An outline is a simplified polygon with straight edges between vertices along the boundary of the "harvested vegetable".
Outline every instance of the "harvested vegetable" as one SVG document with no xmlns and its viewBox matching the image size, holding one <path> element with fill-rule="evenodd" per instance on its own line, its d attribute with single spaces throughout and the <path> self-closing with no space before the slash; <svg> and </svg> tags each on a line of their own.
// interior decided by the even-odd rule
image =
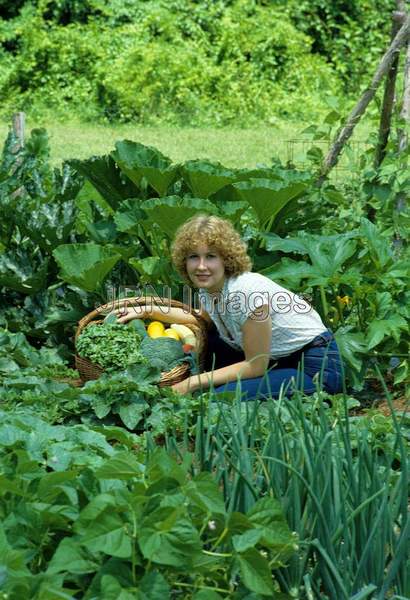
<svg viewBox="0 0 410 600">
<path fill-rule="evenodd" d="M 150 364 L 158 367 L 162 371 L 168 372 L 169 371 L 179 364 L 186 361 L 186 356 L 184 353 L 181 342 L 167 337 L 159 337 L 155 339 L 149 337 L 145 337 L 140 346 L 140 351 Z"/>
<path fill-rule="evenodd" d="M 158 321 L 153 321 L 148 325 L 147 330 L 147 332 L 150 338 L 156 338 L 161 337 L 163 336 L 165 331 L 165 327 L 163 323 Z"/>
<path fill-rule="evenodd" d="M 178 341 L 180 341 L 180 338 L 178 334 L 174 329 L 169 328 L 165 329 L 163 336 L 174 339 Z"/>
<path fill-rule="evenodd" d="M 192 346 L 196 349 L 197 341 L 193 331 L 186 326 L 181 324 L 172 324 L 171 329 L 175 330 L 178 334 L 183 344 L 188 344 Z"/>
<path fill-rule="evenodd" d="M 88 359 L 95 364 L 108 371 L 123 370 L 128 366 L 136 363 L 147 364 L 148 362 L 139 349 L 141 343 L 142 337 L 135 327 L 107 322 L 103 324 L 91 324 L 83 330 L 76 342 L 76 348 L 79 355 Z"/>
</svg>

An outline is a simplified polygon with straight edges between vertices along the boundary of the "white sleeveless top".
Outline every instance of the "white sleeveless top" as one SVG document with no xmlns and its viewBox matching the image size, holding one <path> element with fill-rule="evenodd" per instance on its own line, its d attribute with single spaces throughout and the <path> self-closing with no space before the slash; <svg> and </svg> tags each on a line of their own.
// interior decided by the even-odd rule
<svg viewBox="0 0 410 600">
<path fill-rule="evenodd" d="M 222 339 L 231 346 L 238 350 L 243 349 L 242 342 L 242 326 L 257 308 L 263 305 L 269 305 L 272 324 L 271 356 L 275 359 L 287 356 L 300 349 L 320 334 L 327 330 L 319 315 L 305 300 L 261 274 L 246 272 L 238 276 L 226 278 L 222 291 L 215 295 L 202 288 L 199 289 L 199 297 L 202 308 L 208 313 L 215 324 Z"/>
</svg>

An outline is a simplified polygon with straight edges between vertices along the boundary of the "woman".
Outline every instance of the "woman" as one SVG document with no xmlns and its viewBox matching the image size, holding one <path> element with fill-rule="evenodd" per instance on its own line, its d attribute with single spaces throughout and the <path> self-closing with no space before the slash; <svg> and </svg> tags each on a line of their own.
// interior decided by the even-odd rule
<svg viewBox="0 0 410 600">
<path fill-rule="evenodd" d="M 190 219 L 178 229 L 172 247 L 172 260 L 177 270 L 184 279 L 199 290 L 202 316 L 210 326 L 207 370 L 199 375 L 194 375 L 173 386 L 176 391 L 185 393 L 213 386 L 215 392 L 234 391 L 240 378 L 243 399 L 248 400 L 269 396 L 276 398 L 282 393 L 290 395 L 295 386 L 310 395 L 317 389 L 316 377 L 328 393 L 341 392 L 341 361 L 336 343 L 316 312 L 302 299 L 262 275 L 250 272 L 251 262 L 244 243 L 229 221 L 213 216 L 200 215 Z M 160 318 L 167 322 L 191 323 L 193 316 L 173 307 L 166 315 L 153 308 L 138 317 Z M 129 314 L 120 318 L 121 323 L 136 317 Z"/>
</svg>

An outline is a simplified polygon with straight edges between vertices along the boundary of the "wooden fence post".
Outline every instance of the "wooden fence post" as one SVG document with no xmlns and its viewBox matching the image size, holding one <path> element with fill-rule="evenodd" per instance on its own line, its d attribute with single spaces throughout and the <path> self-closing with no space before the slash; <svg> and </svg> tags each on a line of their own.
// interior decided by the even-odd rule
<svg viewBox="0 0 410 600">
<path fill-rule="evenodd" d="M 386 78 L 382 107 L 380 118 L 378 141 L 375 152 L 374 165 L 376 169 L 381 165 L 386 153 L 386 148 L 390 134 L 392 115 L 395 98 L 395 88 L 400 55 L 398 51 L 395 57 Z M 393 41 L 397 34 L 406 17 L 405 11 L 402 6 L 402 0 L 397 0 L 397 10 L 392 13 L 392 28 L 391 41 Z"/>
<path fill-rule="evenodd" d="M 25 143 L 25 112 L 18 112 L 13 114 L 12 119 L 12 127 L 14 135 L 16 139 L 16 144 L 14 149 L 16 153 L 22 148 L 24 147 Z"/>
<path fill-rule="evenodd" d="M 18 155 L 19 151 L 24 148 L 25 142 L 25 112 L 17 112 L 12 115 L 12 128 L 15 140 L 14 148 L 13 146 L 12 150 L 13 154 Z M 21 156 L 16 156 L 13 164 L 11 168 L 11 172 L 15 173 L 21 164 L 23 160 Z M 18 198 L 23 196 L 25 192 L 24 186 L 21 186 L 12 193 L 11 198 Z"/>
<path fill-rule="evenodd" d="M 400 115 L 404 122 L 404 128 L 400 131 L 399 142 L 399 152 L 404 151 L 407 147 L 409 140 L 410 114 L 410 42 L 408 42 L 406 54 L 405 58 L 404 75 L 404 83 L 403 98 L 402 107 Z"/>
<path fill-rule="evenodd" d="M 339 156 L 344 146 L 352 134 L 355 127 L 364 113 L 368 105 L 375 95 L 378 88 L 382 80 L 389 70 L 397 52 L 399 52 L 402 46 L 406 44 L 410 35 L 410 16 L 407 16 L 406 20 L 383 57 L 370 84 L 361 97 L 349 115 L 344 126 L 338 131 L 323 164 L 317 183 L 320 187 L 333 167 L 337 164 Z"/>
<path fill-rule="evenodd" d="M 404 125 L 399 131 L 399 141 L 398 145 L 399 155 L 399 162 L 400 160 L 400 154 L 404 152 L 407 149 L 409 141 L 410 115 L 410 40 L 408 40 L 405 56 L 404 73 L 404 81 L 402 106 L 400 116 L 403 119 Z M 409 195 L 407 191 L 400 191 L 397 195 L 394 208 L 394 212 L 398 215 L 405 211 Z M 394 242 L 394 246 L 399 253 L 402 251 L 403 245 L 403 241 L 397 233 Z M 406 9 L 406 3 L 402 0 L 401 3 L 405 11 Z M 409 14 L 407 11 L 407 18 L 409 18 Z"/>
</svg>

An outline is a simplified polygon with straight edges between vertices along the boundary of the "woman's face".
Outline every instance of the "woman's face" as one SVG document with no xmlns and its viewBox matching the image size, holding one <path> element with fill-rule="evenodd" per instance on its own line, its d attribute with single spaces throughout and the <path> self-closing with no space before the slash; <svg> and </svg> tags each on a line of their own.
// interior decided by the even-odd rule
<svg viewBox="0 0 410 600">
<path fill-rule="evenodd" d="M 196 249 L 188 253 L 186 260 L 186 267 L 188 275 L 194 286 L 199 288 L 203 288 L 212 293 L 220 291 L 223 286 L 225 278 L 225 270 L 223 260 L 220 254 L 211 246 L 204 244 L 199 244 Z"/>
</svg>

